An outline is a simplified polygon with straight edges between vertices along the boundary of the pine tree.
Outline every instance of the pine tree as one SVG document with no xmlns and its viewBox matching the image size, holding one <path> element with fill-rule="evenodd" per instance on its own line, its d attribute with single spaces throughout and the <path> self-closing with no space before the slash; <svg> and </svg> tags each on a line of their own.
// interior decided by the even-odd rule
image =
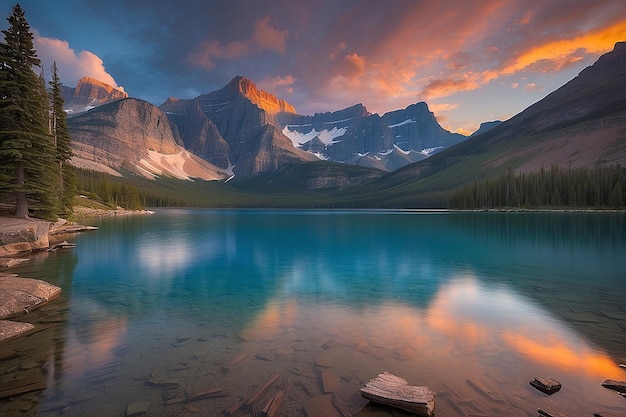
<svg viewBox="0 0 626 417">
<path fill-rule="evenodd" d="M 52 135 L 55 152 L 55 161 L 58 171 L 58 191 L 61 202 L 61 214 L 67 214 L 71 213 L 74 198 L 76 194 L 76 187 L 73 170 L 69 163 L 69 161 L 72 156 L 70 133 L 66 122 L 66 114 L 64 110 L 64 101 L 61 89 L 62 84 L 58 75 L 58 70 L 55 61 L 51 69 L 50 92 L 50 130 Z"/>
<path fill-rule="evenodd" d="M 33 37 L 23 9 L 17 3 L 8 18 L 9 28 L 2 31 L 5 39 L 0 45 L 0 168 L 3 172 L 3 181 L 0 185 L 1 191 L 12 193 L 16 207 L 15 214 L 17 218 L 28 218 L 30 208 L 36 210 L 40 216 L 51 219 L 55 218 L 54 197 L 50 178 L 53 154 L 46 116 L 42 107 L 46 101 L 45 89 L 35 71 L 41 65 L 33 45 Z"/>
</svg>

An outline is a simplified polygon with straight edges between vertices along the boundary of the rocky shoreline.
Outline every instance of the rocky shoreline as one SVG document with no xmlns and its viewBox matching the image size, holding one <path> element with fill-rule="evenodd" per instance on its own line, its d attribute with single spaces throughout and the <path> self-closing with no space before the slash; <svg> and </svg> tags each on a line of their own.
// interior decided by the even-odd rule
<svg viewBox="0 0 626 417">
<path fill-rule="evenodd" d="M 28 261 L 24 255 L 54 247 L 57 237 L 67 233 L 73 233 L 96 229 L 95 227 L 81 225 L 61 219 L 53 223 L 37 219 L 18 219 L 10 217 L 0 217 L 0 344 L 12 339 L 26 334 L 33 330 L 34 326 L 30 323 L 20 321 L 6 320 L 26 314 L 58 296 L 61 292 L 61 288 L 40 280 L 20 277 L 3 271 Z"/>
<path fill-rule="evenodd" d="M 29 260 L 28 255 L 34 252 L 54 249 L 67 242 L 59 243 L 68 234 L 76 233 L 98 229 L 93 226 L 86 226 L 61 219 L 54 223 L 38 219 L 22 219 L 0 216 L 0 344 L 31 332 L 35 327 L 28 322 L 8 320 L 28 313 L 33 310 L 42 306 L 59 295 L 62 290 L 56 286 L 41 280 L 19 277 L 6 271 Z M 153 214 L 149 211 L 133 211 L 121 209 L 111 210 L 104 210 L 81 207 L 75 207 L 75 213 L 77 217 L 98 217 L 133 214 Z"/>
</svg>

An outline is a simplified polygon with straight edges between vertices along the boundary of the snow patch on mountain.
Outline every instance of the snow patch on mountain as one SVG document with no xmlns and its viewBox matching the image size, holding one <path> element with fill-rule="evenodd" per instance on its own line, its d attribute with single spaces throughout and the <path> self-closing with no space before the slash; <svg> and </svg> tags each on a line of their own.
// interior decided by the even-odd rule
<svg viewBox="0 0 626 417">
<path fill-rule="evenodd" d="M 324 129 L 320 132 L 313 128 L 307 133 L 302 133 L 296 130 L 290 130 L 290 127 L 293 128 L 304 126 L 305 125 L 286 125 L 282 131 L 292 142 L 295 147 L 298 147 L 317 137 L 324 145 L 328 146 L 338 142 L 335 139 L 342 136 L 347 132 L 347 128 L 340 128 L 334 127 L 330 130 Z"/>
<path fill-rule="evenodd" d="M 343 136 L 346 132 L 348 128 L 341 128 L 333 127 L 333 129 L 329 131 L 325 129 L 318 133 L 318 139 L 327 146 L 339 142 L 334 139 Z"/>
<path fill-rule="evenodd" d="M 393 128 L 401 126 L 412 123 L 416 123 L 416 120 L 414 119 L 407 119 L 402 122 L 395 124 L 390 125 L 387 127 L 392 128 Z"/>
<path fill-rule="evenodd" d="M 419 152 L 424 155 L 429 156 L 433 155 L 436 151 L 443 149 L 445 148 L 441 146 L 437 147 L 434 147 L 423 149 Z"/>
</svg>

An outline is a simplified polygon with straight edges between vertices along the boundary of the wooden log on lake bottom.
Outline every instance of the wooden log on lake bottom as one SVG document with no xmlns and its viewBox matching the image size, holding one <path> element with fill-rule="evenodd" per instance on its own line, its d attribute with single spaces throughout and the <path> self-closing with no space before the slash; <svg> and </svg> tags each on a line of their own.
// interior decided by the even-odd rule
<svg viewBox="0 0 626 417">
<path fill-rule="evenodd" d="M 204 391 L 192 393 L 187 393 L 186 400 L 187 403 L 204 399 L 211 398 L 221 397 L 225 397 L 229 395 L 226 391 L 225 393 L 222 388 L 213 388 Z"/>
<path fill-rule="evenodd" d="M 275 374 L 271 377 L 252 394 L 244 403 L 249 406 L 260 398 L 263 394 L 269 387 L 272 384 L 280 377 L 279 373 Z"/>
<path fill-rule="evenodd" d="M 385 372 L 373 379 L 360 389 L 360 394 L 365 398 L 373 402 L 398 408 L 421 416 L 428 417 L 432 416 L 434 410 L 436 393 L 432 391 L 426 386 L 412 386 L 408 385 L 407 381 L 389 373 Z"/>
<path fill-rule="evenodd" d="M 262 411 L 266 417 L 276 417 L 284 399 L 288 395 L 289 391 L 293 385 L 293 381 L 289 380 L 284 387 L 279 390 L 268 402 Z"/>
<path fill-rule="evenodd" d="M 544 417 L 569 417 L 562 414 L 555 412 L 543 410 L 544 409 L 539 408 L 538 410 L 539 416 Z"/>
<path fill-rule="evenodd" d="M 8 398 L 10 397 L 29 392 L 43 390 L 47 387 L 46 379 L 39 376 L 35 377 L 29 377 L 3 382 L 0 388 L 0 399 Z"/>
</svg>

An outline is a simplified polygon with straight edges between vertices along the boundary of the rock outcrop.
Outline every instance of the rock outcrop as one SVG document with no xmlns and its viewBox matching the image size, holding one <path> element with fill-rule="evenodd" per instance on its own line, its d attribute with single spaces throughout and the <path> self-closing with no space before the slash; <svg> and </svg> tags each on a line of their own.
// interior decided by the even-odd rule
<svg viewBox="0 0 626 417">
<path fill-rule="evenodd" d="M 281 112 L 290 112 L 294 111 L 292 106 L 256 88 L 252 82 L 242 77 L 235 77 L 227 86 L 210 93 L 201 95 L 193 99 L 169 99 L 160 106 L 177 128 L 187 149 L 197 149 L 203 157 L 215 163 L 222 168 L 233 166 L 236 174 L 248 176 L 276 169 L 284 164 L 296 162 L 318 160 L 314 155 L 295 148 L 290 141 L 276 125 L 275 115 Z"/>
<path fill-rule="evenodd" d="M 89 77 L 82 77 L 75 88 L 67 87 L 63 86 L 62 91 L 66 110 L 69 116 L 84 112 L 109 102 L 129 98 L 127 93 L 119 89 L 97 80 Z"/>
<path fill-rule="evenodd" d="M 22 220 L 0 217 L 0 256 L 11 256 L 19 253 L 28 252 L 45 249 L 49 247 L 49 237 L 50 223 L 46 221 L 34 219 Z"/>
<path fill-rule="evenodd" d="M 116 171 L 127 170 L 151 177 L 155 175 L 168 175 L 180 178 L 202 178 L 207 180 L 225 178 L 226 174 L 211 164 L 191 154 L 185 150 L 177 128 L 171 124 L 167 116 L 157 107 L 145 101 L 128 98 L 105 104 L 87 112 L 67 119 L 73 146 L 75 156 L 71 159 L 73 164 L 80 167 L 89 168 L 107 172 L 107 169 Z"/>
<path fill-rule="evenodd" d="M 168 117 L 174 124 L 179 132 L 186 149 L 218 167 L 226 169 L 230 166 L 230 147 L 228 143 L 221 135 L 218 129 L 213 122 L 201 109 L 198 101 L 192 101 L 169 98 L 161 107 L 166 113 Z"/>
<path fill-rule="evenodd" d="M 296 114 L 296 110 L 291 104 L 284 100 L 279 99 L 273 95 L 257 88 L 254 82 L 242 76 L 237 76 L 229 83 L 229 87 L 236 90 L 250 101 L 266 112 L 274 114 L 283 112 Z"/>
<path fill-rule="evenodd" d="M 50 300 L 56 297 L 61 293 L 61 288 L 43 281 L 27 278 L 23 278 L 12 275 L 0 273 L 0 343 L 7 341 L 25 334 L 34 329 L 32 324 L 19 321 L 4 320 L 4 319 L 28 313 L 46 303 Z"/>
</svg>

